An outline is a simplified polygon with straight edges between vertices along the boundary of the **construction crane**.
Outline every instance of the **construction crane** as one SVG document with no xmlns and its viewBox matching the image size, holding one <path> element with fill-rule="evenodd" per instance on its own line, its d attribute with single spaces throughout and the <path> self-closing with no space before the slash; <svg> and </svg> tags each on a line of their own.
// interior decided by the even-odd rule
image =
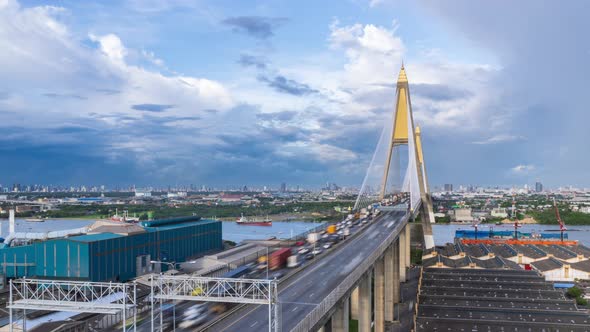
<svg viewBox="0 0 590 332">
<path fill-rule="evenodd" d="M 567 229 L 563 221 L 560 216 L 558 207 L 557 206 L 555 198 L 553 198 L 554 207 L 555 211 L 556 218 L 559 224 L 560 228 L 560 239 L 563 243 L 564 239 L 563 237 L 564 235 L 564 231 L 568 230 Z"/>
<path fill-rule="evenodd" d="M 478 223 L 474 222 L 471 227 L 474 227 L 475 229 L 475 240 L 477 240 L 478 236 Z"/>
<path fill-rule="evenodd" d="M 521 226 L 518 221 L 518 216 L 517 218 L 515 204 L 516 204 L 515 197 L 515 193 L 513 194 L 512 209 L 512 216 L 514 220 L 514 239 L 517 240 L 518 240 L 518 228 L 521 227 Z"/>
</svg>

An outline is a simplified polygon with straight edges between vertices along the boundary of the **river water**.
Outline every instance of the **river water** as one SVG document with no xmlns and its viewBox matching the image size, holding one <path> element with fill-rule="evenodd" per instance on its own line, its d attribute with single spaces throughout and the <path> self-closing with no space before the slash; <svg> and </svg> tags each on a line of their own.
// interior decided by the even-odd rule
<svg viewBox="0 0 590 332">
<path fill-rule="evenodd" d="M 265 239 L 270 237 L 283 238 L 289 238 L 293 235 L 297 235 L 322 224 L 321 223 L 293 221 L 286 222 L 274 221 L 271 226 L 249 226 L 239 225 L 231 221 L 226 222 L 222 222 L 223 239 L 233 241 L 238 243 L 247 239 Z M 51 219 L 44 222 L 28 222 L 23 219 L 16 219 L 16 232 L 42 232 L 71 229 L 83 227 L 92 224 L 95 220 L 87 219 Z M 450 242 L 453 242 L 455 231 L 461 229 L 474 230 L 470 225 L 462 225 L 434 224 L 433 231 L 436 245 L 443 245 Z M 577 240 L 586 245 L 590 246 L 590 226 L 570 226 L 567 233 L 570 240 Z M 558 230 L 558 226 L 549 225 L 525 224 L 519 230 L 522 232 L 534 232 L 538 233 L 550 230 Z M 513 231 L 514 227 L 510 224 L 503 225 L 481 224 L 478 229 L 484 237 L 491 226 L 495 230 L 500 230 Z M 7 219 L 3 219 L 0 223 L 1 237 L 6 237 L 8 234 L 8 223 Z"/>
<path fill-rule="evenodd" d="M 297 235 L 322 224 L 321 223 L 309 222 L 300 222 L 296 221 L 282 222 L 274 221 L 271 226 L 249 226 L 239 225 L 232 220 L 227 222 L 222 222 L 222 229 L 223 239 L 233 241 L 238 243 L 247 239 L 266 239 L 272 237 L 281 238 L 289 238 L 293 235 Z M 17 232 L 44 232 L 79 228 L 91 225 L 95 221 L 91 219 L 50 219 L 43 222 L 29 222 L 23 219 L 17 218 L 15 227 Z M 7 219 L 3 219 L 0 223 L 1 237 L 6 237 L 9 233 L 9 227 Z"/>
<path fill-rule="evenodd" d="M 443 245 L 452 241 L 453 243 L 455 231 L 460 229 L 465 230 L 474 230 L 474 228 L 468 225 L 435 224 L 433 227 L 433 233 L 436 245 Z M 583 244 L 589 246 L 590 244 L 590 226 L 569 226 L 567 232 L 569 240 L 578 240 Z M 559 230 L 559 226 L 534 224 L 524 224 L 518 231 L 527 233 L 531 232 L 540 233 L 554 233 L 546 230 Z M 480 224 L 477 230 L 482 232 L 482 238 L 486 236 L 492 226 L 494 230 L 501 231 L 514 231 L 514 228 L 512 224 L 499 225 L 489 224 Z"/>
</svg>

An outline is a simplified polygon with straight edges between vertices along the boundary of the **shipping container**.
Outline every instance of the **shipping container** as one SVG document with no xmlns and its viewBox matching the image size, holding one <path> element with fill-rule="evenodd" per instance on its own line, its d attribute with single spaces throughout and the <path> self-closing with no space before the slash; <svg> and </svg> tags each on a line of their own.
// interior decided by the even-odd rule
<svg viewBox="0 0 590 332">
<path fill-rule="evenodd" d="M 278 269 L 283 267 L 287 261 L 288 257 L 291 256 L 291 249 L 289 248 L 283 248 L 274 252 L 270 255 L 269 262 L 269 269 L 273 270 Z"/>
</svg>

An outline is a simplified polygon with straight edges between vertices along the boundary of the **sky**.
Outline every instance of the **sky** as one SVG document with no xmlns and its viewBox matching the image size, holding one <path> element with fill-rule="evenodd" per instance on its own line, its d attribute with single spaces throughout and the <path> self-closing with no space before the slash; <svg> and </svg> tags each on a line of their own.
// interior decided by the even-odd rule
<svg viewBox="0 0 590 332">
<path fill-rule="evenodd" d="M 590 3 L 586 1 L 551 2 L 547 1 L 399 1 L 377 0 L 300 1 L 149 0 L 107 1 L 50 1 L 0 0 L 0 183 L 143 185 L 192 184 L 201 185 L 276 185 L 282 182 L 317 187 L 327 182 L 359 187 L 384 125 L 393 109 L 396 79 L 403 59 L 409 80 L 415 123 L 420 125 L 430 184 L 531 184 L 539 180 L 547 186 L 571 185 L 590 188 L 590 157 L 587 102 L 590 79 Z"/>
</svg>

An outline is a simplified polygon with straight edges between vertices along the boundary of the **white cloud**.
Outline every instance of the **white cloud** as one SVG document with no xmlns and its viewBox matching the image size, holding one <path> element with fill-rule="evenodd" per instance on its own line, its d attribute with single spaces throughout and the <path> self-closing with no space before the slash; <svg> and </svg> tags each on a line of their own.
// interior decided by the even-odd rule
<svg viewBox="0 0 590 332">
<path fill-rule="evenodd" d="M 511 142 L 526 139 L 522 136 L 505 134 L 500 134 L 481 140 L 472 142 L 474 143 L 472 144 L 484 145 L 500 143 Z"/>
<path fill-rule="evenodd" d="M 535 170 L 535 166 L 531 164 L 520 164 L 510 169 L 511 172 L 517 174 L 527 174 Z"/>
<path fill-rule="evenodd" d="M 369 6 L 372 8 L 384 3 L 386 1 L 384 0 L 370 0 L 369 2 Z"/>
<path fill-rule="evenodd" d="M 162 158 L 199 145 L 202 140 L 194 139 L 194 130 L 203 129 L 203 124 L 196 124 L 198 119 L 211 118 L 228 110 L 236 105 L 231 93 L 222 83 L 210 79 L 183 75 L 167 75 L 155 70 L 147 69 L 132 61 L 131 53 L 140 55 L 139 51 L 128 49 L 118 35 L 112 33 L 101 35 L 89 34 L 89 39 L 96 43 L 96 48 L 86 46 L 83 40 L 77 40 L 60 18 L 63 9 L 54 7 L 20 7 L 16 1 L 3 2 L 0 10 L 0 75 L 12 79 L 0 81 L 0 91 L 8 95 L 0 100 L 2 126 L 28 128 L 20 134 L 20 138 L 39 144 L 60 143 L 65 138 L 72 141 L 72 134 L 57 134 L 50 131 L 70 123 L 76 126 L 110 134 L 101 137 L 103 151 L 87 151 L 93 153 L 132 158 L 123 151 L 154 158 Z M 179 130 L 176 135 L 170 135 L 164 138 L 149 134 L 154 128 L 141 128 L 140 124 L 152 123 L 158 118 L 162 119 L 162 128 L 174 123 L 194 122 L 195 126 L 191 132 Z M 148 113 L 131 107 L 140 104 L 156 105 L 156 111 Z M 152 53 L 144 53 L 156 65 L 161 61 Z M 140 140 L 132 136 L 142 132 L 146 135 Z M 171 105 L 159 109 L 157 105 Z M 207 110 L 217 110 L 213 114 Z"/>
<path fill-rule="evenodd" d="M 113 34 L 109 34 L 102 36 L 95 36 L 94 34 L 90 34 L 89 37 L 92 41 L 98 42 L 100 44 L 100 48 L 103 53 L 112 60 L 118 63 L 123 63 L 124 59 L 127 54 L 127 51 L 123 45 L 119 37 Z"/>
</svg>

